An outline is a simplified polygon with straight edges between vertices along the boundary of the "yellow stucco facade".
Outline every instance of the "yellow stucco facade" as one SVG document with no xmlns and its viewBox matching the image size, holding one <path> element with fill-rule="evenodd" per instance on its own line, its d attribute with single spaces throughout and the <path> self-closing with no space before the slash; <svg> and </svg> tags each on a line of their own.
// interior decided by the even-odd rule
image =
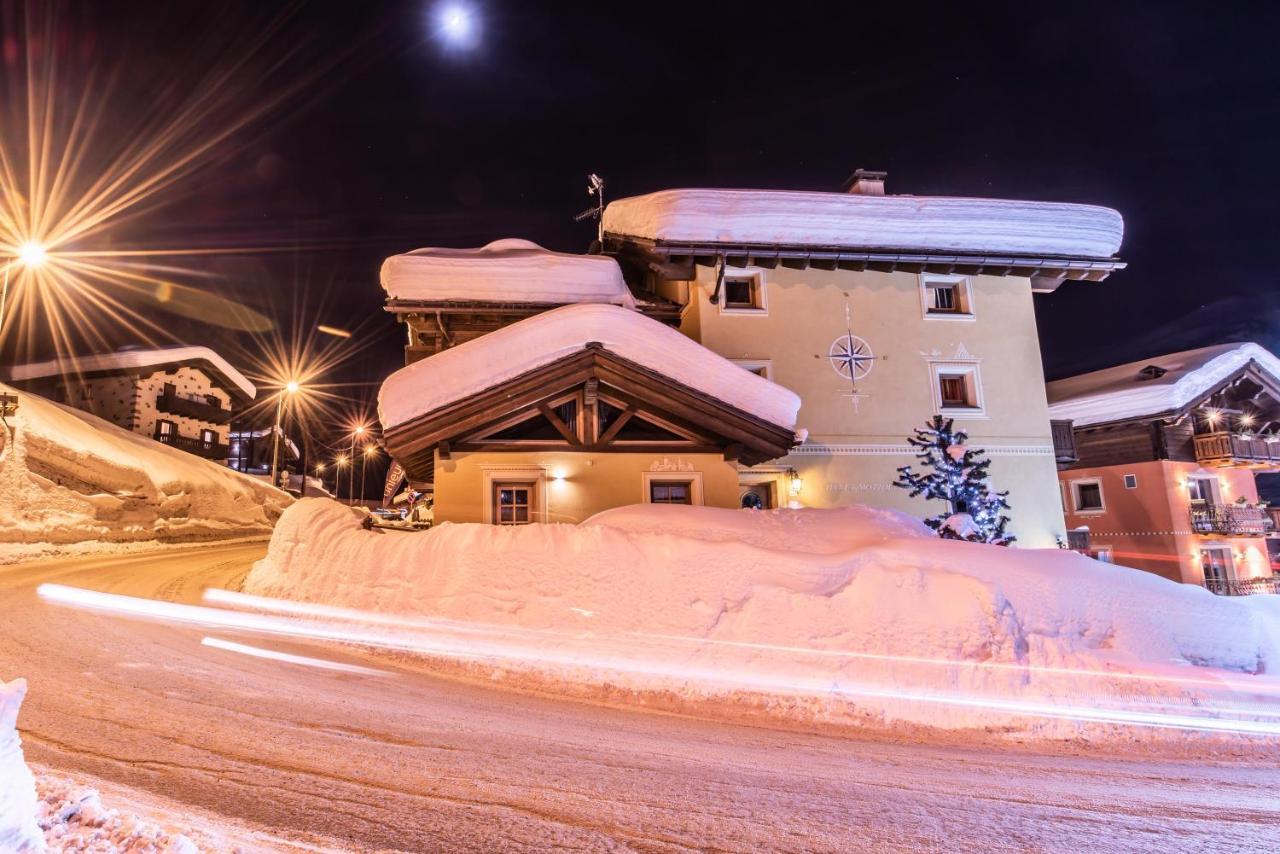
<svg viewBox="0 0 1280 854">
<path fill-rule="evenodd" d="M 686 305 L 680 330 L 712 350 L 798 393 L 803 402 L 796 427 L 809 431 L 806 441 L 771 470 L 794 467 L 802 479 L 794 501 L 803 506 L 832 507 L 861 503 L 898 508 L 922 517 L 942 510 L 891 486 L 898 466 L 914 462 L 905 438 L 937 412 L 951 416 L 970 436 L 970 445 L 988 450 L 994 488 L 1010 491 L 1011 531 L 1025 547 L 1053 547 L 1064 530 L 1030 281 L 1022 276 L 931 277 L 902 272 L 891 273 L 784 269 L 727 269 L 727 278 L 752 280 L 754 306 L 733 309 L 710 301 L 717 281 L 714 268 L 699 267 L 695 281 L 659 283 L 660 294 Z M 869 370 L 855 384 L 833 368 L 830 352 L 850 331 L 870 349 Z M 930 283 L 954 286 L 960 311 L 933 314 Z M 966 396 L 964 406 L 946 406 L 941 380 L 956 383 Z M 743 473 L 744 487 L 763 475 Z M 783 503 L 793 496 L 782 489 Z M 737 296 L 748 292 L 740 283 Z"/>
</svg>

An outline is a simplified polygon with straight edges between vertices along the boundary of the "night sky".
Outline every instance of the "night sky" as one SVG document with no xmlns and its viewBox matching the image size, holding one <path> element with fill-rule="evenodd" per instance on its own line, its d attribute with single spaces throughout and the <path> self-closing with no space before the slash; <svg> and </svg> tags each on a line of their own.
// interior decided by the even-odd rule
<svg viewBox="0 0 1280 854">
<path fill-rule="evenodd" d="M 579 6 L 488 1 L 475 4 L 481 30 L 473 50 L 450 49 L 434 30 L 431 2 L 302 4 L 264 51 L 286 60 L 286 72 L 314 77 L 151 218 L 135 226 L 145 243 L 269 244 L 285 252 L 209 259 L 210 286 L 284 318 L 302 301 L 324 308 L 320 321 L 356 327 L 371 346 L 342 372 L 345 380 L 378 380 L 401 363 L 402 335 L 382 309 L 377 274 L 382 257 L 422 246 L 473 246 L 514 235 L 560 250 L 582 251 L 593 236 L 593 225 L 571 220 L 587 204 L 585 173 L 604 175 L 611 199 L 680 185 L 836 190 L 855 167 L 888 170 L 890 193 L 1008 197 L 1095 203 L 1118 208 L 1127 222 L 1121 255 L 1131 266 L 1102 284 L 1074 283 L 1036 301 L 1046 369 L 1050 378 L 1181 348 L 1244 338 L 1278 347 L 1280 310 L 1270 254 L 1277 240 L 1278 65 L 1273 56 L 1279 11 L 1217 4 L 887 4 L 597 3 Z M 260 3 L 102 5 L 72 23 L 94 31 L 96 57 L 126 62 L 139 93 L 169 78 L 187 82 L 202 63 L 223 62 L 237 34 L 262 30 Z M 223 331 L 175 319 L 174 336 L 217 345 Z M 268 92 L 279 75 L 260 86 L 238 79 L 246 104 Z M 114 130 L 131 132 L 125 115 Z"/>
</svg>

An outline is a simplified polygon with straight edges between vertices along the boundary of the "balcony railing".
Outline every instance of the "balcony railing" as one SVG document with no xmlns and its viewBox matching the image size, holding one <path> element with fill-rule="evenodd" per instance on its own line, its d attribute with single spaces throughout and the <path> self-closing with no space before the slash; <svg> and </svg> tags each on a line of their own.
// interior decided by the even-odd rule
<svg viewBox="0 0 1280 854">
<path fill-rule="evenodd" d="M 1224 431 L 1210 433 L 1198 434 L 1193 437 L 1195 453 L 1198 462 L 1203 465 L 1222 466 L 1240 465 L 1245 466 L 1280 466 L 1280 441 L 1271 442 L 1258 438 L 1245 438 L 1239 435 Z"/>
<path fill-rule="evenodd" d="M 1209 591 L 1218 595 L 1229 595 L 1280 594 L 1280 575 L 1267 576 L 1242 579 L 1206 579 L 1204 585 Z"/>
<path fill-rule="evenodd" d="M 157 433 L 154 438 L 161 443 L 169 445 L 207 459 L 220 460 L 226 459 L 228 452 L 228 446 L 214 441 L 209 441 L 177 435 L 173 433 L 163 434 Z"/>
<path fill-rule="evenodd" d="M 1055 454 L 1056 461 L 1060 466 L 1076 462 L 1079 459 L 1074 440 L 1073 422 L 1069 420 L 1050 420 L 1052 442 Z"/>
<path fill-rule="evenodd" d="M 1190 518 L 1193 531 L 1200 534 L 1222 534 L 1248 536 L 1262 536 L 1275 530 L 1275 523 L 1266 508 L 1234 504 L 1212 504 L 1205 502 L 1193 502 L 1190 511 Z"/>
<path fill-rule="evenodd" d="M 194 419 L 200 421 L 216 424 L 225 424 L 229 422 L 232 416 L 231 410 L 205 402 L 180 396 L 176 393 L 167 390 L 157 398 L 157 409 L 162 412 Z"/>
</svg>

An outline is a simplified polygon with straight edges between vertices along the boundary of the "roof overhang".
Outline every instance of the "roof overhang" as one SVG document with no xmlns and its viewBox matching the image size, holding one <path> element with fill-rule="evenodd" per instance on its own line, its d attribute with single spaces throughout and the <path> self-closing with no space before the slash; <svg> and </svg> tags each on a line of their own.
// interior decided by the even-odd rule
<svg viewBox="0 0 1280 854">
<path fill-rule="evenodd" d="M 1102 281 L 1113 271 L 1125 268 L 1126 264 L 1117 258 L 1075 258 L 1051 256 L 1018 256 L 975 254 L 952 254 L 885 248 L 674 242 L 605 233 L 605 250 L 623 259 L 638 262 L 664 279 L 693 279 L 695 266 L 746 267 L 864 271 L 1013 276 L 1029 277 L 1034 292 L 1052 292 L 1065 280 Z"/>
</svg>

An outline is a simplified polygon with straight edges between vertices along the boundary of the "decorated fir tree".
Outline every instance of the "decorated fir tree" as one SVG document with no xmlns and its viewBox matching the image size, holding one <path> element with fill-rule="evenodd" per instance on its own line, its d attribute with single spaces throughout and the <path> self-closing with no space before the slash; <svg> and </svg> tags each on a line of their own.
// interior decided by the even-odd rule
<svg viewBox="0 0 1280 854">
<path fill-rule="evenodd" d="M 911 465 L 898 467 L 899 476 L 893 485 L 909 490 L 912 497 L 919 496 L 949 502 L 949 511 L 923 520 L 943 538 L 1009 546 L 1016 538 L 1005 532 L 1009 519 L 1002 511 L 1011 508 L 1006 499 L 1009 492 L 994 492 L 988 484 L 990 460 L 985 457 L 983 451 L 968 448 L 966 431 L 953 429 L 953 420 L 936 415 L 926 427 L 916 429 L 915 437 L 908 437 L 921 466 L 932 470 L 918 474 Z"/>
</svg>

